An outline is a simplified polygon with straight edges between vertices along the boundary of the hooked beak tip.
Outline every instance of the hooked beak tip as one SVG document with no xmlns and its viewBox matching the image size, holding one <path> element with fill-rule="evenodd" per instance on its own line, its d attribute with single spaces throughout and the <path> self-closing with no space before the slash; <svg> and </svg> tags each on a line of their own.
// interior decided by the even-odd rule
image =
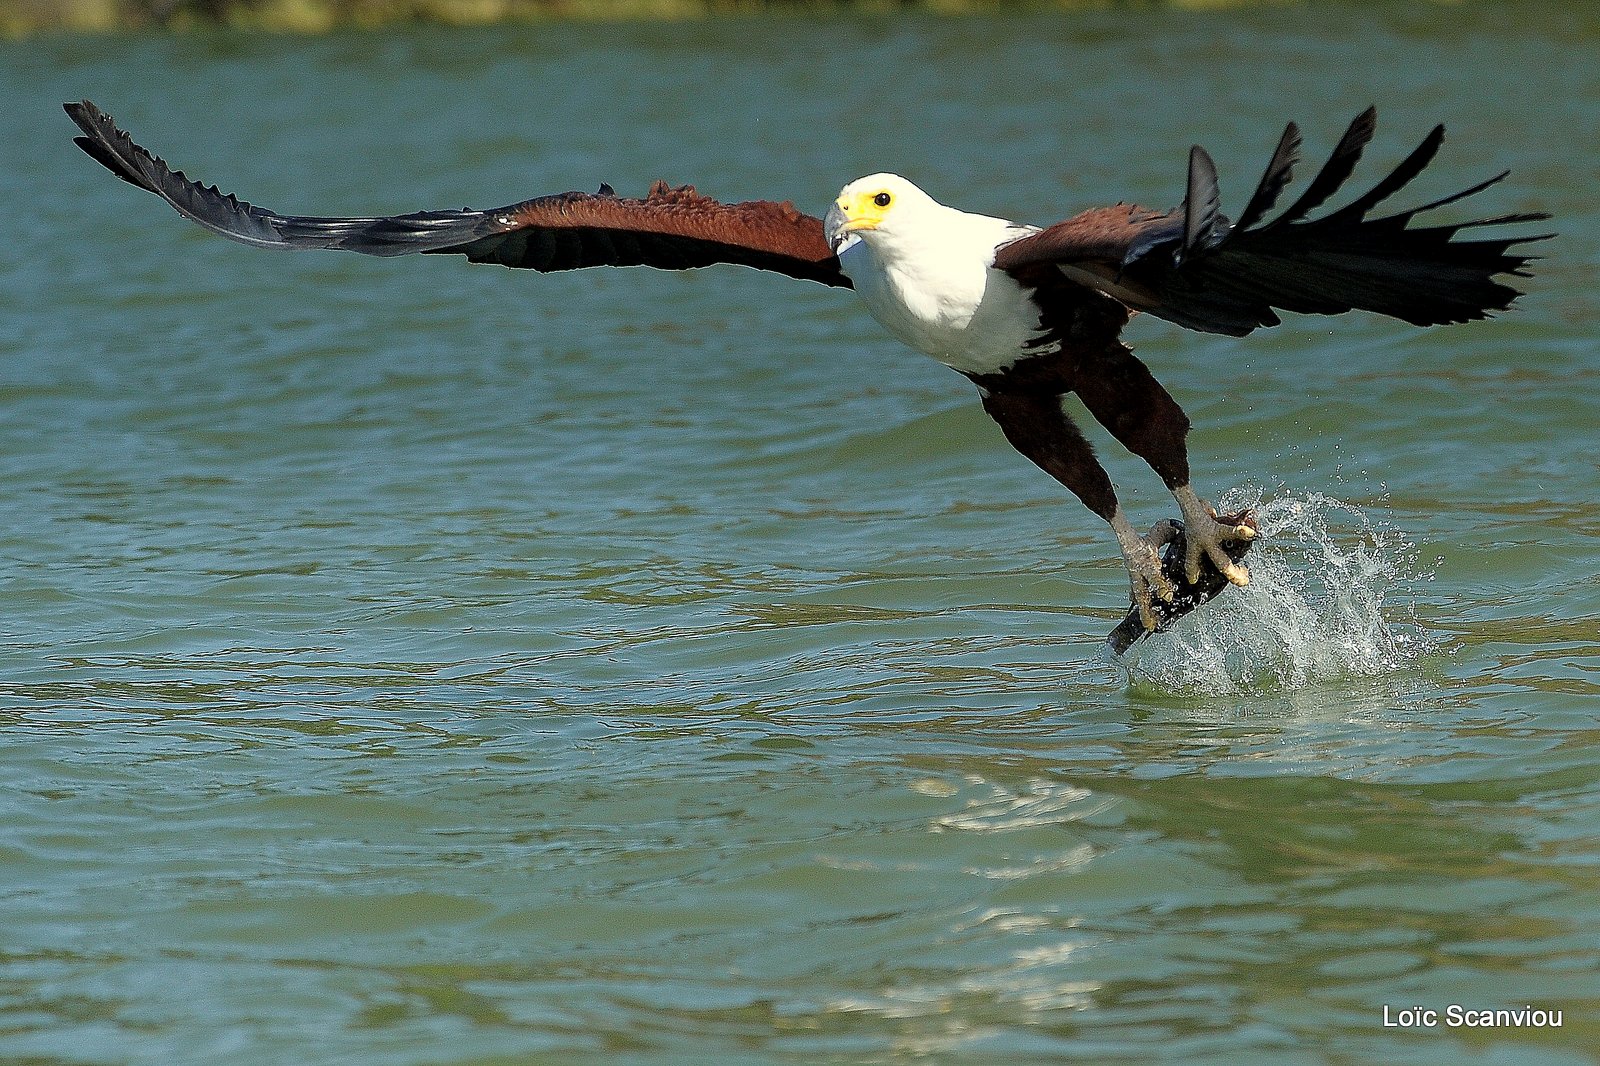
<svg viewBox="0 0 1600 1066">
<path fill-rule="evenodd" d="M 876 223 L 870 219 L 850 218 L 843 218 L 835 221 L 830 228 L 831 234 L 831 242 L 836 249 L 858 234 L 876 229 Z"/>
</svg>

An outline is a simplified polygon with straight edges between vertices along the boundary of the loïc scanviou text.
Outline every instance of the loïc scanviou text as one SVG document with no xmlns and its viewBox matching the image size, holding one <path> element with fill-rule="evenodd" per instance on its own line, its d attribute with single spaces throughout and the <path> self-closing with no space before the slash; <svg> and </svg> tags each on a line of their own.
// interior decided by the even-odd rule
<svg viewBox="0 0 1600 1066">
<path fill-rule="evenodd" d="M 1561 1009 L 1536 1008 L 1531 1005 L 1508 1009 L 1479 1009 L 1451 1003 L 1442 1009 L 1419 1006 L 1395 1007 L 1385 1004 L 1383 1008 L 1383 1027 L 1389 1028 L 1433 1029 L 1442 1028 L 1558 1028 L 1563 1026 L 1563 1013 Z"/>
</svg>

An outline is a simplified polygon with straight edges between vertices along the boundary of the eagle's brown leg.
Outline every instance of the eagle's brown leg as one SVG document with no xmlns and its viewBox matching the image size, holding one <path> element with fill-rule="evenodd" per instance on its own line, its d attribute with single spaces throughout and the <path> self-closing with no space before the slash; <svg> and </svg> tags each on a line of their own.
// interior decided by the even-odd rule
<svg viewBox="0 0 1600 1066">
<path fill-rule="evenodd" d="M 1110 478 L 1093 454 L 1092 446 L 1061 408 L 1061 395 L 1047 391 L 1023 390 L 990 391 L 980 384 L 985 409 L 999 425 L 1010 443 L 1021 453 L 1079 497 L 1088 508 L 1110 524 L 1116 536 L 1129 574 L 1132 598 L 1147 629 L 1154 629 L 1157 623 L 1152 604 L 1155 597 L 1170 601 L 1176 592 L 1172 583 L 1163 575 L 1156 545 L 1137 533 L 1121 510 Z"/>
<path fill-rule="evenodd" d="M 1224 541 L 1250 539 L 1254 534 L 1247 526 L 1226 526 L 1216 520 L 1215 513 L 1192 489 L 1185 441 L 1190 421 L 1177 403 L 1126 345 L 1115 342 L 1078 354 L 1073 387 L 1093 415 L 1129 450 L 1144 459 L 1171 490 L 1182 512 L 1186 536 L 1185 577 L 1191 584 L 1199 580 L 1201 556 L 1205 555 L 1232 584 L 1243 586 L 1249 583 L 1248 569 L 1230 559 L 1223 547 Z"/>
</svg>

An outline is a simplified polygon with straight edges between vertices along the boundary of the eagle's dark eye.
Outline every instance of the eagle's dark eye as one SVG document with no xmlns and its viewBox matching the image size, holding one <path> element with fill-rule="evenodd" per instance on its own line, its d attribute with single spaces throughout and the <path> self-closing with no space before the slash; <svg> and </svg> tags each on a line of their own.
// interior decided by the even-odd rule
<svg viewBox="0 0 1600 1066">
<path fill-rule="evenodd" d="M 873 199 L 874 204 L 880 208 L 884 208 L 888 207 L 892 199 L 891 195 L 887 192 L 879 192 Z"/>
</svg>

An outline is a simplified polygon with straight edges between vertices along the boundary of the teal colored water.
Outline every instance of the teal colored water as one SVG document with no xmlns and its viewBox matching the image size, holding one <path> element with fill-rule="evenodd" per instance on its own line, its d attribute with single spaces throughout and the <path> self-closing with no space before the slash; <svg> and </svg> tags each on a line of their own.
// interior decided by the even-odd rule
<svg viewBox="0 0 1600 1066">
<path fill-rule="evenodd" d="M 0 324 L 0 1061 L 29 1063 L 439 1064 L 948 1062 L 1581 1063 L 1600 1049 L 1600 503 L 1597 308 L 1600 25 L 1586 8 L 1484 3 L 960 19 L 776 20 L 355 33 L 327 38 L 56 38 L 2 47 Z M 879 169 L 905 172 L 947 203 L 1042 222 L 1122 197 L 1165 208 L 1180 199 L 1188 144 L 1211 148 L 1236 211 L 1288 118 L 1322 151 L 1368 102 L 1382 109 L 1376 163 L 1395 162 L 1438 120 L 1452 136 L 1411 203 L 1513 168 L 1482 211 L 1551 210 L 1559 230 L 1520 310 L 1491 323 L 1428 332 L 1373 318 L 1298 319 L 1240 342 L 1137 321 L 1138 351 L 1190 410 L 1196 482 L 1207 494 L 1259 501 L 1272 533 L 1253 557 L 1258 579 L 1122 669 L 1098 652 L 1127 595 L 1112 541 L 1083 510 L 1007 448 L 961 379 L 889 341 L 846 294 L 745 271 L 536 275 L 445 260 L 266 254 L 207 236 L 81 157 L 59 102 L 88 96 L 179 166 L 263 205 L 306 213 L 399 212 L 670 178 L 723 198 L 787 197 L 818 213 L 845 180 Z M 1449 1004 L 1562 1011 L 1562 1028 L 1450 1028 Z M 1105 448 L 1130 510 L 1144 523 L 1174 510 L 1147 469 Z M 1384 1007 L 1440 1010 L 1436 1029 L 1384 1027 Z"/>
</svg>

